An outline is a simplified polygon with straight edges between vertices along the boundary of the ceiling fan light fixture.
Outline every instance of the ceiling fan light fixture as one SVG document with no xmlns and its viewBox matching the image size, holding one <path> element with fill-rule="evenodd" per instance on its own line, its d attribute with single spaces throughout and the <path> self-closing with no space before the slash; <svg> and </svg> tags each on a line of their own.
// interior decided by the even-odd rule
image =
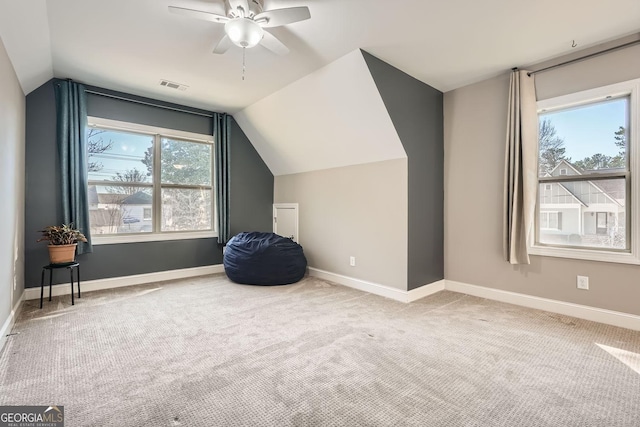
<svg viewBox="0 0 640 427">
<path fill-rule="evenodd" d="M 262 39 L 264 35 L 264 30 L 259 24 L 252 20 L 247 18 L 238 18 L 228 21 L 225 25 L 225 32 L 234 44 L 240 47 L 247 48 L 251 48 L 257 45 Z"/>
</svg>

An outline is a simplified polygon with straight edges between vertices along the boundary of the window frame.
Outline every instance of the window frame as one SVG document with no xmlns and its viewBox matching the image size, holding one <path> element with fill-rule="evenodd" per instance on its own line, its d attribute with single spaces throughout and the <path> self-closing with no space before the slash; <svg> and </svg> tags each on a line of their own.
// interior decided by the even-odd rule
<svg viewBox="0 0 640 427">
<path fill-rule="evenodd" d="M 608 178 L 620 178 L 625 175 L 626 183 L 626 200 L 627 208 L 625 213 L 626 231 L 630 244 L 627 250 L 553 246 L 542 244 L 538 242 L 539 197 L 536 195 L 535 217 L 531 229 L 529 253 L 534 255 L 629 264 L 640 264 L 640 134 L 639 130 L 640 120 L 640 79 L 627 81 L 543 100 L 537 102 L 537 114 L 545 113 L 589 104 L 621 97 L 629 97 L 628 163 L 629 170 Z M 562 176 L 551 179 L 545 179 L 537 176 L 536 194 L 540 191 L 540 184 L 551 181 L 576 180 L 572 175 Z M 607 178 L 603 173 L 600 179 Z M 536 154 L 540 150 L 536 147 Z"/>
<path fill-rule="evenodd" d="M 213 135 L 208 135 L 135 123 L 89 116 L 87 116 L 87 127 L 91 127 L 114 131 L 135 133 L 153 136 L 154 140 L 154 164 L 154 171 L 151 185 L 143 185 L 152 188 L 153 200 L 151 210 L 153 228 L 152 232 L 123 233 L 103 235 L 91 235 L 92 245 L 115 244 L 158 241 L 181 240 L 207 238 L 213 238 L 218 236 L 217 227 L 217 195 L 215 189 L 215 145 Z M 162 138 L 166 138 L 189 142 L 207 144 L 211 146 L 211 230 L 175 231 L 161 231 L 161 212 L 162 202 L 161 191 L 163 187 L 174 188 L 190 188 L 194 185 L 184 185 L 176 184 L 166 185 L 162 184 L 160 175 L 161 165 L 160 159 Z M 91 185 L 100 185 L 100 181 L 90 180 L 87 184 L 87 188 Z M 137 183 L 132 183 L 131 186 L 141 186 Z"/>
</svg>

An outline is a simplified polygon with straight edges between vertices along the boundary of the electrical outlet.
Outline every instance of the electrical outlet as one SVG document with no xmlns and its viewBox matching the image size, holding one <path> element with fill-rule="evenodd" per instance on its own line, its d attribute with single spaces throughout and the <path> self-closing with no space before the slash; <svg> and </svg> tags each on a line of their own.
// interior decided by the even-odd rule
<svg viewBox="0 0 640 427">
<path fill-rule="evenodd" d="M 578 289 L 589 290 L 589 278 L 586 276 L 577 276 L 577 287 Z"/>
<path fill-rule="evenodd" d="M 356 265 L 356 258 L 353 256 L 351 256 L 350 259 L 350 266 L 355 267 Z"/>
</svg>

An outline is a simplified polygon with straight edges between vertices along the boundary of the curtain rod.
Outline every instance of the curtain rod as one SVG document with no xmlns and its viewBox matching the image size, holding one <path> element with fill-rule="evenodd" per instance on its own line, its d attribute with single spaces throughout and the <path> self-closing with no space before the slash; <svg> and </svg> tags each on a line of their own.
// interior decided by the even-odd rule
<svg viewBox="0 0 640 427">
<path fill-rule="evenodd" d="M 553 69 L 567 65 L 601 55 L 617 50 L 629 47 L 640 43 L 640 39 L 613 47 L 597 52 L 593 53 L 557 64 L 534 71 L 526 73 L 530 76 Z"/>
<path fill-rule="evenodd" d="M 135 99 L 123 97 L 106 93 L 88 89 L 86 89 L 85 92 L 91 94 L 125 101 L 145 105 L 185 113 L 197 115 L 212 118 L 213 114 L 187 110 L 169 106 L 160 104 L 156 104 Z"/>
</svg>

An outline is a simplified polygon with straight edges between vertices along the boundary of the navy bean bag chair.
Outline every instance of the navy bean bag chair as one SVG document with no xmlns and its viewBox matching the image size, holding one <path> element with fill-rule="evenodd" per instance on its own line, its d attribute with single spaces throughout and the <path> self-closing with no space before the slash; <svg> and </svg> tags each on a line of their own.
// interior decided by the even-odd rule
<svg viewBox="0 0 640 427">
<path fill-rule="evenodd" d="M 306 271 L 307 261 L 301 246 L 292 240 L 273 233 L 257 232 L 242 232 L 231 238 L 226 246 L 223 257 L 223 262 L 227 276 L 233 281 L 240 284 L 269 285 L 281 285 L 294 283 L 302 279 Z"/>
</svg>

